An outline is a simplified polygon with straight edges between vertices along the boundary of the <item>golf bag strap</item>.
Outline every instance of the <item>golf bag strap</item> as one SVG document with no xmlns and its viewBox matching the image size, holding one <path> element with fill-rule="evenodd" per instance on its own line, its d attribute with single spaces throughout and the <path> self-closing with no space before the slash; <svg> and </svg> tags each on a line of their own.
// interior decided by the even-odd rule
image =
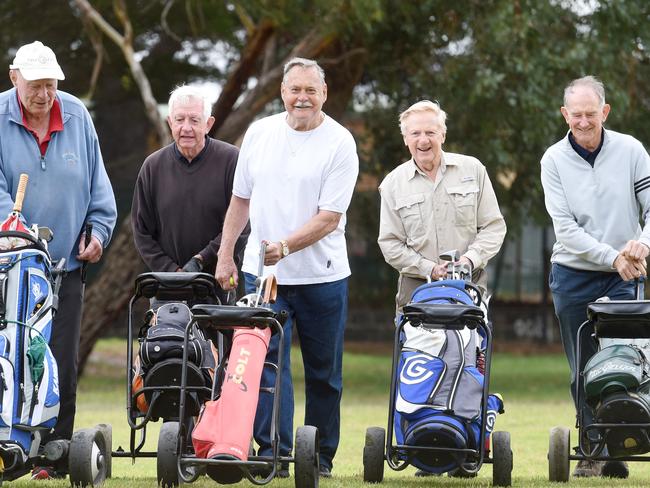
<svg viewBox="0 0 650 488">
<path fill-rule="evenodd" d="M 8 276 L 6 272 L 0 272 L 0 321 L 4 322 L 5 317 L 6 313 L 6 300 L 7 278 Z"/>
</svg>

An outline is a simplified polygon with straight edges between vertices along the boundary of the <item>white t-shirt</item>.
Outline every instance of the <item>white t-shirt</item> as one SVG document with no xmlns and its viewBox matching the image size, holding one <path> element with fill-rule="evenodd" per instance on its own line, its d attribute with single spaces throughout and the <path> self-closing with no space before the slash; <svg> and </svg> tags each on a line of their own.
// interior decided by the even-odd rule
<svg viewBox="0 0 650 488">
<path fill-rule="evenodd" d="M 345 214 L 350 202 L 358 174 L 358 158 L 354 139 L 348 130 L 326 115 L 323 122 L 312 131 L 294 131 L 286 122 L 287 113 L 283 112 L 254 122 L 246 132 L 240 151 L 233 186 L 233 195 L 250 201 L 251 232 L 244 254 L 243 271 L 258 275 L 260 242 L 264 240 L 275 242 L 284 239 L 311 219 L 320 209 L 343 214 L 337 228 L 319 241 L 282 259 L 272 270 L 265 270 L 263 274 L 273 271 L 280 285 L 293 285 L 332 282 L 350 275 L 344 231 L 346 220 Z"/>
</svg>

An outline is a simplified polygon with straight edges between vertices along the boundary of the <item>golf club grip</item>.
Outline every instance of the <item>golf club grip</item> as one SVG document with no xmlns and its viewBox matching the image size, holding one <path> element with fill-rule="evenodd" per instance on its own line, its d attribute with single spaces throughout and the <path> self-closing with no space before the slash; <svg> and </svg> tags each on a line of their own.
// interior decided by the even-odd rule
<svg viewBox="0 0 650 488">
<path fill-rule="evenodd" d="M 22 175 L 21 173 L 16 195 L 15 201 L 13 209 L 14 212 L 21 212 L 25 193 L 28 180 L 28 174 L 23 173 Z"/>
<path fill-rule="evenodd" d="M 85 228 L 85 235 L 84 242 L 85 246 L 84 249 L 87 248 L 90 243 L 92 238 L 92 234 L 93 224 L 91 223 L 86 223 Z M 86 279 L 86 275 L 87 271 L 88 261 L 83 261 L 81 268 L 81 280 L 85 285 Z"/>
<path fill-rule="evenodd" d="M 90 244 L 92 236 L 93 224 L 88 222 L 85 226 L 85 247 L 86 247 Z"/>
<path fill-rule="evenodd" d="M 644 300 L 645 296 L 645 286 L 644 288 L 646 278 L 643 276 L 635 279 L 635 290 L 636 300 Z"/>
</svg>

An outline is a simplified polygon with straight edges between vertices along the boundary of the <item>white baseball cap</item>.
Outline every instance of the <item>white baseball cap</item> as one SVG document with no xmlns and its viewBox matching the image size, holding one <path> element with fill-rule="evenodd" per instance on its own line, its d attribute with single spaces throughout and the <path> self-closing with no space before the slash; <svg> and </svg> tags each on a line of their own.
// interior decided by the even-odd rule
<svg viewBox="0 0 650 488">
<path fill-rule="evenodd" d="M 52 50 L 39 41 L 24 45 L 18 49 L 10 69 L 17 69 L 26 80 L 54 79 L 61 80 L 66 79 L 63 72 L 57 61 L 56 56 Z"/>
</svg>

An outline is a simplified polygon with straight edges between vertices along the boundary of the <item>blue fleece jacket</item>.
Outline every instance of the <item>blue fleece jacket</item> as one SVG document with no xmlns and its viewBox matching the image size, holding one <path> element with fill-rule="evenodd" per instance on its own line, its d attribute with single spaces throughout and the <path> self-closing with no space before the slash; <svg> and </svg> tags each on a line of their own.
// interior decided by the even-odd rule
<svg viewBox="0 0 650 488">
<path fill-rule="evenodd" d="M 93 223 L 93 233 L 105 247 L 109 241 L 117 218 L 115 198 L 103 161 L 96 132 L 89 113 L 81 101 L 68 93 L 58 90 L 57 99 L 60 105 L 63 122 L 63 131 L 53 133 L 45 154 L 41 156 L 38 144 L 34 136 L 23 126 L 21 113 L 15 89 L 11 89 L 0 94 L 0 221 L 11 211 L 21 172 L 29 175 L 22 212 L 28 224 L 36 224 L 49 227 L 55 235 L 48 247 L 53 260 L 67 258 L 66 270 L 74 270 L 82 264 L 77 260 L 79 238 L 86 223 Z"/>
</svg>

